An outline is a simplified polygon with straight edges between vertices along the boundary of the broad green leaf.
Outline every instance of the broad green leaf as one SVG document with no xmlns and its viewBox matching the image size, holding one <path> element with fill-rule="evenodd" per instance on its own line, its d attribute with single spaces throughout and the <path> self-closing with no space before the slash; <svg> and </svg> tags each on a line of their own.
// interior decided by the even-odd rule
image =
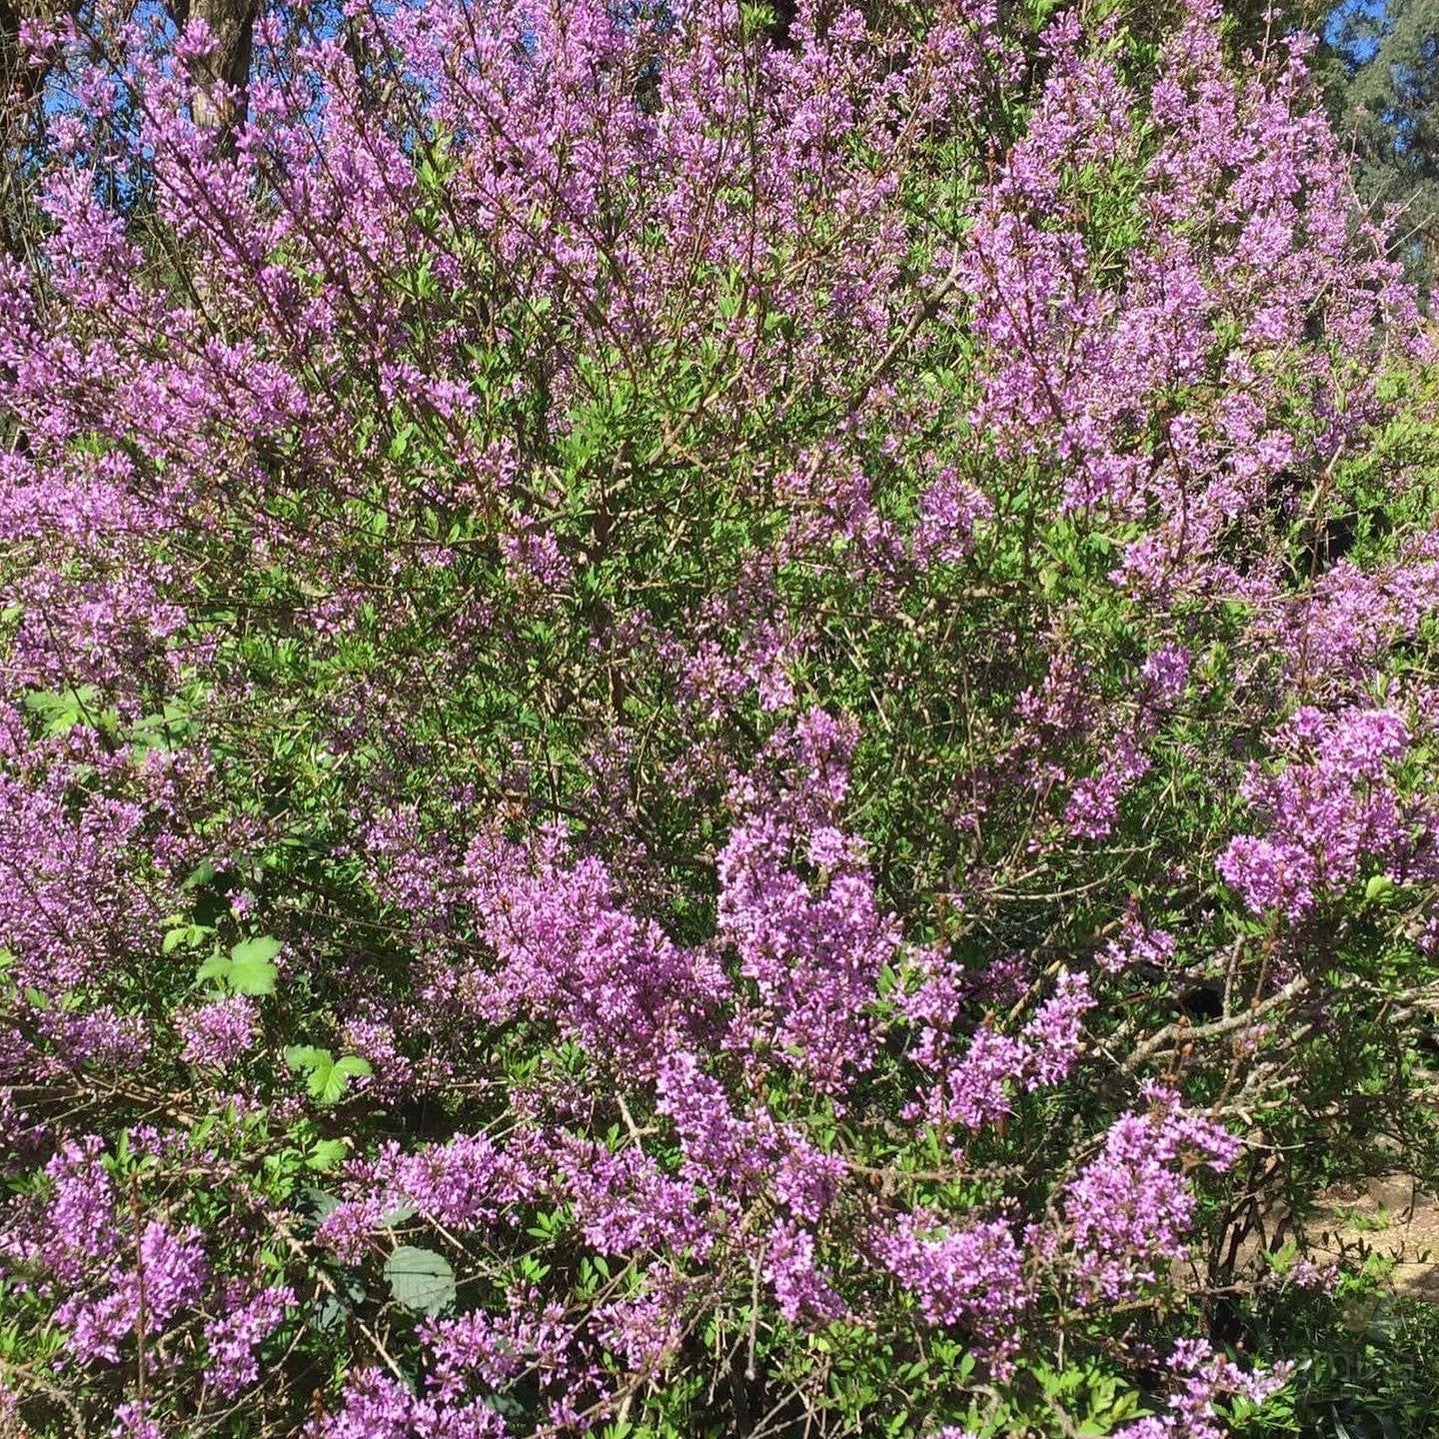
<svg viewBox="0 0 1439 1439">
<path fill-rule="evenodd" d="M 287 1046 L 284 1052 L 286 1062 L 294 1069 L 314 1070 L 322 1066 L 329 1068 L 333 1063 L 333 1056 L 329 1050 L 306 1045 L 302 1046 Z"/>
<path fill-rule="evenodd" d="M 268 936 L 260 936 L 243 941 L 232 948 L 231 955 L 236 963 L 267 962 L 274 960 L 283 948 L 283 942 Z"/>
<path fill-rule="evenodd" d="M 349 1150 L 349 1143 L 344 1139 L 320 1140 L 307 1157 L 305 1162 L 308 1168 L 321 1172 L 331 1169 L 343 1161 Z"/>
<path fill-rule="evenodd" d="M 333 1194 L 315 1187 L 310 1187 L 302 1190 L 302 1196 L 316 1221 L 321 1221 L 340 1206 L 341 1200 Z"/>
<path fill-rule="evenodd" d="M 331 1104 L 338 1102 L 343 1093 L 350 1078 L 370 1075 L 372 1071 L 368 1062 L 357 1056 L 343 1056 L 324 1071 L 317 1069 L 311 1078 L 310 1085 L 311 1092 L 320 1103 Z"/>
<path fill-rule="evenodd" d="M 453 1269 L 444 1256 L 433 1251 L 411 1246 L 401 1246 L 392 1253 L 386 1261 L 384 1273 L 394 1299 L 409 1308 L 428 1313 L 435 1313 L 452 1303 L 456 1294 L 456 1284 Z"/>
<path fill-rule="evenodd" d="M 278 972 L 274 965 L 265 961 L 234 961 L 228 975 L 230 986 L 239 993 L 251 996 L 271 995 L 275 989 Z"/>
<path fill-rule="evenodd" d="M 240 993 L 253 996 L 273 994 L 278 974 L 277 968 L 272 962 L 283 947 L 283 943 L 270 937 L 256 937 L 237 944 L 231 951 L 232 965 L 227 977 L 232 988 Z"/>
<path fill-rule="evenodd" d="M 220 954 L 215 954 L 203 962 L 198 969 L 196 979 L 200 982 L 213 979 L 226 980 L 230 974 L 233 963 L 227 956 Z"/>
<path fill-rule="evenodd" d="M 322 1103 L 333 1103 L 337 1095 L 331 1097 L 333 1084 L 333 1064 L 323 1064 L 317 1066 L 311 1071 L 307 1080 L 307 1090 L 313 1098 Z M 343 1089 L 343 1079 L 339 1087 Z"/>
<path fill-rule="evenodd" d="M 83 685 L 76 689 L 68 689 L 60 693 L 33 692 L 25 696 L 24 706 L 41 719 L 44 734 L 48 737 L 59 737 L 82 722 L 90 722 L 101 728 L 113 728 L 116 718 L 114 711 L 98 712 L 99 690 L 93 685 Z"/>
<path fill-rule="evenodd" d="M 291 1046 L 284 1051 L 287 1062 L 294 1069 L 308 1071 L 307 1088 L 312 1097 L 322 1104 L 335 1104 L 342 1095 L 350 1078 L 368 1075 L 372 1072 L 368 1062 L 357 1056 L 343 1056 L 337 1061 L 330 1051 L 312 1046 Z"/>
<path fill-rule="evenodd" d="M 349 1079 L 367 1077 L 372 1074 L 372 1068 L 368 1061 L 359 1056 L 347 1055 L 338 1059 L 332 1067 L 330 1080 L 325 1097 L 328 1103 L 339 1097 Z"/>
<path fill-rule="evenodd" d="M 1367 881 L 1365 889 L 1365 899 L 1367 903 L 1373 903 L 1387 899 L 1396 888 L 1394 881 L 1388 875 L 1376 874 Z"/>
</svg>

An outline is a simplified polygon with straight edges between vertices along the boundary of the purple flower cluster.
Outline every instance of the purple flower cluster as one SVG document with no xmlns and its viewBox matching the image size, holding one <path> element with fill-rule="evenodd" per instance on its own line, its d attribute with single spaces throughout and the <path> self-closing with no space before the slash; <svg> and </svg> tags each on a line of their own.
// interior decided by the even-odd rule
<svg viewBox="0 0 1439 1439">
<path fill-rule="evenodd" d="M 201 1006 L 176 1017 L 184 1042 L 183 1059 L 197 1066 L 223 1069 L 236 1063 L 255 1044 L 257 1016 L 255 1004 L 246 995 L 239 994 Z"/>
<path fill-rule="evenodd" d="M 1413 848 L 1414 823 L 1392 785 L 1392 770 L 1410 751 L 1410 733 L 1402 717 L 1389 710 L 1348 710 L 1332 715 L 1304 706 L 1275 735 L 1275 749 L 1286 761 L 1276 774 L 1253 769 L 1243 784 L 1242 795 L 1265 819 L 1265 834 L 1234 837 L 1216 862 L 1220 875 L 1256 911 L 1275 910 L 1292 920 L 1301 919 L 1325 895 L 1343 891 L 1369 862 L 1377 861 L 1382 871 L 1397 879 L 1427 876 L 1432 862 Z"/>
<path fill-rule="evenodd" d="M 149 1221 L 138 1236 L 133 1255 L 123 1255 L 97 1275 L 91 1272 L 82 1291 L 72 1292 L 55 1310 L 55 1322 L 69 1330 L 69 1349 L 79 1362 L 101 1361 L 120 1363 L 120 1344 L 140 1332 L 150 1336 L 162 1332 L 170 1320 L 198 1303 L 209 1276 L 209 1267 L 197 1230 L 175 1234 L 159 1221 Z"/>
<path fill-rule="evenodd" d="M 1285 1387 L 1292 1367 L 1284 1364 L 1264 1374 L 1247 1373 L 1226 1356 L 1217 1352 L 1204 1340 L 1183 1340 L 1176 1344 L 1168 1362 L 1175 1388 L 1167 1403 L 1168 1413 L 1129 1424 L 1115 1432 L 1122 1439 L 1222 1439 L 1228 1430 L 1215 1407 L 1215 1399 L 1237 1397 L 1259 1404 Z"/>
<path fill-rule="evenodd" d="M 1066 1189 L 1062 1209 L 1072 1237 L 1072 1267 L 1080 1293 L 1090 1302 L 1112 1302 L 1134 1296 L 1142 1286 L 1161 1282 L 1164 1266 L 1183 1257 L 1197 1202 L 1187 1175 L 1201 1166 L 1220 1173 L 1232 1163 L 1242 1147 L 1239 1141 L 1209 1120 L 1180 1110 L 1175 1095 L 1156 1087 L 1149 1090 L 1150 1111 L 1125 1115 L 1115 1122 L 1105 1137 L 1103 1150 Z"/>
<path fill-rule="evenodd" d="M 940 1077 L 905 1113 L 947 1131 L 959 1130 L 972 1134 L 1013 1112 L 1014 1094 L 1060 1083 L 1069 1073 L 1082 1050 L 1082 1020 L 1095 1004 L 1087 975 L 1061 971 L 1054 989 L 1016 1034 L 1005 1034 L 987 1022 L 970 1036 L 961 1054 L 956 1049 L 954 1029 L 965 997 L 952 968 L 935 955 L 925 955 L 916 966 L 921 982 L 899 1002 L 900 1011 L 917 1026 L 913 1055 L 922 1068 Z"/>
<path fill-rule="evenodd" d="M 205 1326 L 205 1338 L 210 1357 L 204 1378 L 225 1398 L 232 1398 L 259 1380 L 259 1366 L 255 1351 L 277 1328 L 297 1299 L 289 1286 L 273 1286 L 261 1291 L 249 1300 L 230 1308 L 224 1317 Z"/>
<path fill-rule="evenodd" d="M 843 1092 L 846 1071 L 869 1067 L 876 1035 L 864 1009 L 874 999 L 878 975 L 897 953 L 899 934 L 892 920 L 880 908 L 861 842 L 834 823 L 848 790 L 850 753 L 855 739 L 824 712 L 810 712 L 797 723 L 789 743 L 791 770 L 778 793 L 759 796 L 751 780 L 736 792 L 737 821 L 716 864 L 722 889 L 718 909 L 719 936 L 738 956 L 741 974 L 754 985 L 757 1003 L 739 1023 L 744 1040 L 771 1048 L 822 1092 Z M 807 879 L 800 866 L 808 866 L 815 878 Z"/>
<path fill-rule="evenodd" d="M 962 1326 L 988 1356 L 1001 1376 L 1008 1370 L 1008 1358 L 1018 1346 L 1023 1312 L 1028 1299 L 1023 1253 L 1005 1221 L 995 1220 L 951 1232 L 936 1226 L 936 1217 L 919 1213 L 904 1216 L 893 1232 L 876 1240 L 878 1258 L 914 1296 L 924 1318 L 933 1325 Z"/>
</svg>

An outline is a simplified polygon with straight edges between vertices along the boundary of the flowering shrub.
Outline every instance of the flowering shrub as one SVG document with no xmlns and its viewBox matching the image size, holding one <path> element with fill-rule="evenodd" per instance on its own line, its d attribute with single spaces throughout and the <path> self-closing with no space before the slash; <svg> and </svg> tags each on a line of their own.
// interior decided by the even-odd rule
<svg viewBox="0 0 1439 1439">
<path fill-rule="evenodd" d="M 1156 52 L 1098 13 L 801 4 L 792 22 L 734 5 L 431 0 L 419 5 L 280 6 L 259 20 L 246 105 L 199 82 L 206 27 L 105 5 L 29 26 L 26 43 L 51 66 L 33 250 L 0 267 L 0 665 L 0 1029 L 7 1200 L 0 1241 L 0 1371 L 9 1421 L 34 1434 L 440 1439 L 511 1435 L 1104 1435 L 1206 1439 L 1262 1413 L 1288 1372 L 1261 1319 L 1284 1298 L 1263 1265 L 1328 1181 L 1396 1162 L 1433 1172 L 1418 1087 L 1437 984 L 1433 619 L 1439 584 L 1425 409 L 1432 346 L 1308 94 L 1297 46 L 1230 65 L 1215 14 L 1194 2 Z"/>
</svg>

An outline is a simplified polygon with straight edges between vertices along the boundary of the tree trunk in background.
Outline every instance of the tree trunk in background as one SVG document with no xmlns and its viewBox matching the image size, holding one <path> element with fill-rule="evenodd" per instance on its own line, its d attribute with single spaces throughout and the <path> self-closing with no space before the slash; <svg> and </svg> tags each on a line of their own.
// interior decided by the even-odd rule
<svg viewBox="0 0 1439 1439">
<path fill-rule="evenodd" d="M 206 22 L 214 43 L 214 50 L 196 75 L 199 88 L 194 107 L 194 119 L 201 125 L 215 130 L 226 139 L 245 118 L 245 89 L 251 64 L 253 28 L 259 9 L 258 0 L 181 0 L 172 12 L 182 28 L 195 18 Z"/>
<path fill-rule="evenodd" d="M 30 173 L 23 151 L 35 137 L 32 128 L 38 121 L 34 101 L 44 82 L 44 70 L 28 63 L 20 44 L 21 24 L 29 16 L 40 12 L 40 4 L 27 5 L 21 0 L 0 0 L 0 252 L 22 257 L 31 229 L 27 222 L 30 200 L 27 181 Z"/>
</svg>

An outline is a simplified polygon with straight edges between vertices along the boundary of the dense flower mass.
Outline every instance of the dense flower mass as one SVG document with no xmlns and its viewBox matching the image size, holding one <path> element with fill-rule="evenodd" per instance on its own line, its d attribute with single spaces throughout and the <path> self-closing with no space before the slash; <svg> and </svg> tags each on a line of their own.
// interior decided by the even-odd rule
<svg viewBox="0 0 1439 1439">
<path fill-rule="evenodd" d="M 1217 860 L 1219 872 L 1256 911 L 1276 907 L 1297 918 L 1314 906 L 1317 890 L 1343 888 L 1357 876 L 1365 861 L 1380 861 L 1393 878 L 1430 878 L 1434 863 L 1425 806 L 1411 816 L 1390 787 L 1390 770 L 1407 756 L 1412 740 L 1403 718 L 1391 711 L 1358 710 L 1327 714 L 1307 706 L 1296 711 L 1277 736 L 1282 751 L 1291 759 L 1273 779 L 1254 772 L 1243 783 L 1244 796 L 1267 818 L 1268 837 L 1236 836 Z"/>
<path fill-rule="evenodd" d="M 1185 1172 L 1203 1163 L 1221 1171 L 1231 1164 L 1241 1148 L 1233 1137 L 1210 1121 L 1177 1111 L 1174 1095 L 1152 1090 L 1150 1115 L 1124 1115 L 1107 1131 L 1102 1154 L 1083 1169 L 1065 1194 L 1064 1208 L 1073 1236 L 1076 1275 L 1081 1293 L 1088 1299 L 1117 1300 L 1132 1297 L 1142 1284 L 1153 1284 L 1158 1277 L 1157 1262 L 1178 1260 L 1186 1253 L 1185 1239 L 1192 1226 L 1195 1198 L 1185 1180 Z"/>
<path fill-rule="evenodd" d="M 30 204 L 0 281 L 0 1428 L 168 1439 L 502 1439 L 506 1436 L 1113 1436 L 1208 1439 L 1263 1415 L 1290 1375 L 1285 1325 L 1321 1185 L 1436 1153 L 1415 1088 L 1439 987 L 1434 344 L 1315 104 L 1297 40 L 1236 59 L 1217 11 L 1187 0 L 1157 37 L 1113 6 L 445 0 L 268 5 L 236 42 L 223 7 L 86 4 L 42 10 L 22 28 L 30 87 L 4 132 Z"/>
</svg>

